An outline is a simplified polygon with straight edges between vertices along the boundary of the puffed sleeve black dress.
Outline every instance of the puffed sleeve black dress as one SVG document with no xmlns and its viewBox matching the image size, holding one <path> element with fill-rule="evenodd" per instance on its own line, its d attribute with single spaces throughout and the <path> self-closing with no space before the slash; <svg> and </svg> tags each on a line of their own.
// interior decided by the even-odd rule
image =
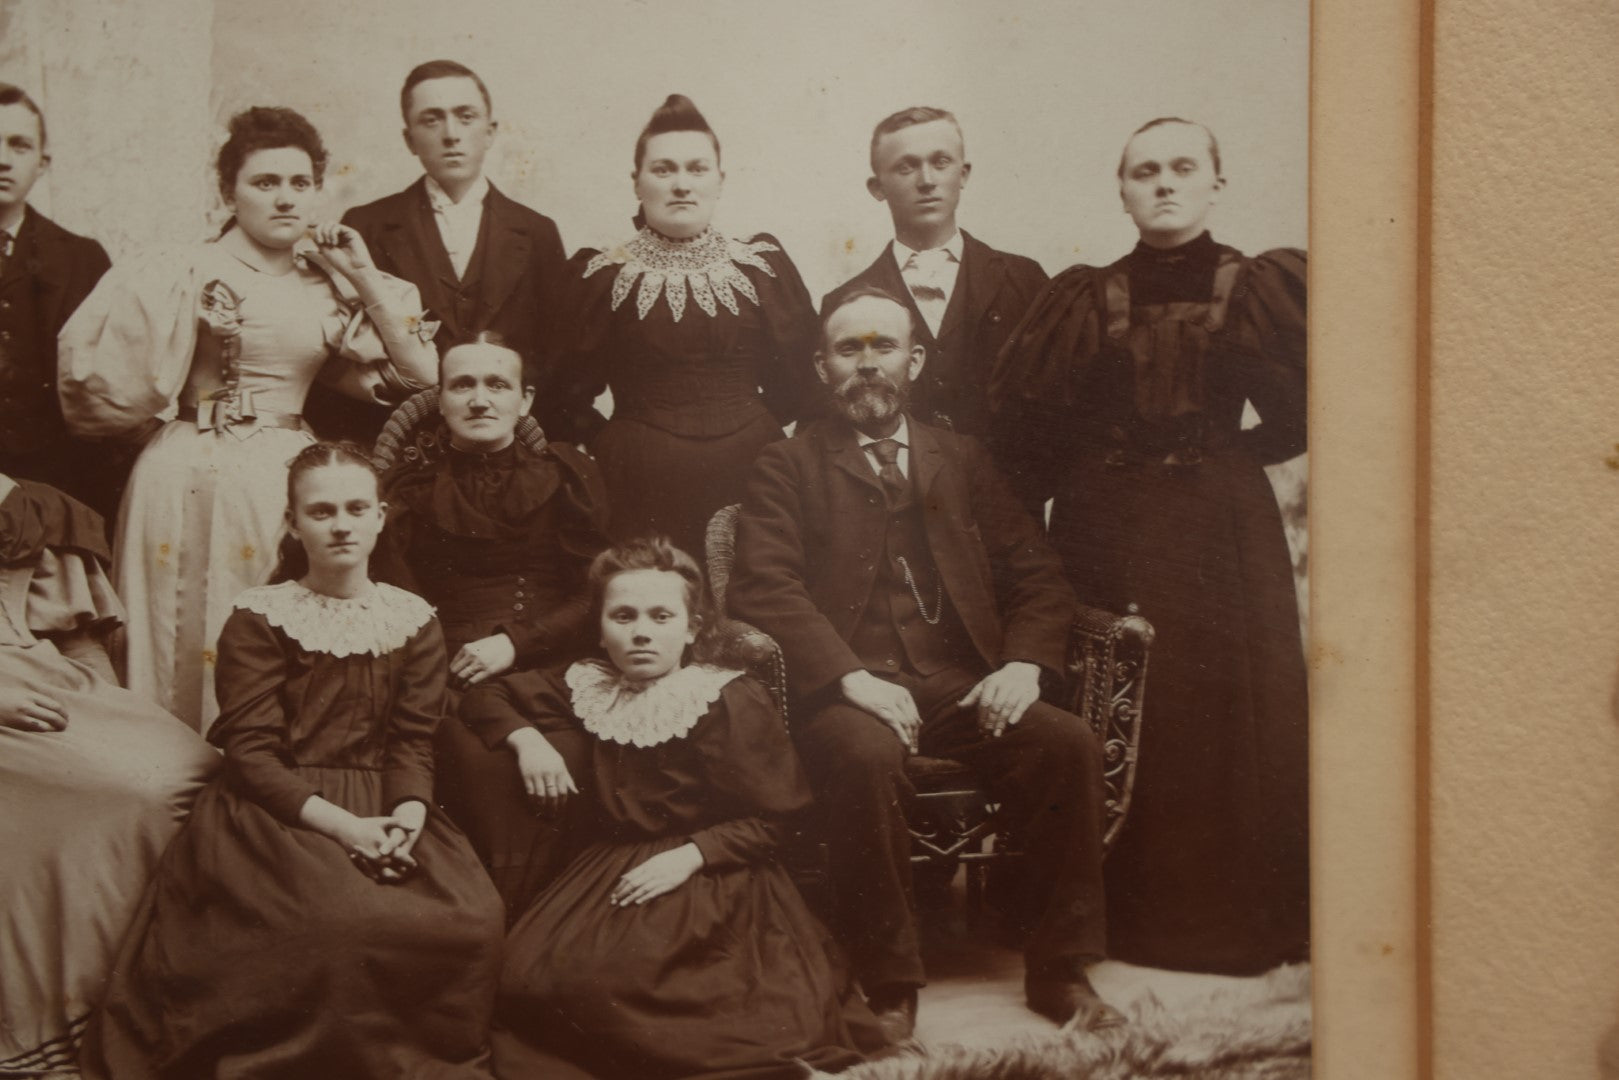
<svg viewBox="0 0 1619 1080">
<path fill-rule="evenodd" d="M 1030 504 L 1055 498 L 1049 532 L 1082 601 L 1115 610 L 1135 604 L 1156 629 L 1137 777 L 1129 819 L 1107 862 L 1109 953 L 1126 961 L 1168 968 L 1247 973 L 1306 955 L 1308 938 L 1307 687 L 1292 564 L 1276 499 L 1263 467 L 1294 457 L 1306 449 L 1306 285 L 1304 252 L 1280 250 L 1249 258 L 1204 234 L 1183 246 L 1162 252 L 1143 245 L 1110 267 L 1074 267 L 1054 279 L 1014 333 L 997 361 L 990 394 L 997 418 L 991 448 Z M 1244 402 L 1251 402 L 1261 422 L 1243 429 Z"/>
</svg>

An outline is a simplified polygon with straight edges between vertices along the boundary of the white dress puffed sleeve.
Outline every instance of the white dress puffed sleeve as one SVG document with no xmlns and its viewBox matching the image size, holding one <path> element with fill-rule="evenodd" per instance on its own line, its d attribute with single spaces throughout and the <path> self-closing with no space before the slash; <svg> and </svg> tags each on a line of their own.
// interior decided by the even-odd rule
<svg viewBox="0 0 1619 1080">
<path fill-rule="evenodd" d="M 432 342 L 440 323 L 426 316 L 416 285 L 378 270 L 379 297 L 367 307 L 352 284 L 314 251 L 301 252 L 303 259 L 326 274 L 341 305 L 335 317 L 326 324 L 326 338 L 333 355 L 317 376 L 321 383 L 358 400 L 394 405 L 437 381 L 438 354 Z"/>
<path fill-rule="evenodd" d="M 187 378 L 198 338 L 197 309 L 202 280 L 192 251 L 170 249 L 122 262 L 110 269 L 61 330 L 58 339 L 58 390 L 64 417 L 74 433 L 86 437 L 116 437 L 134 432 L 149 420 L 170 410 Z"/>
</svg>

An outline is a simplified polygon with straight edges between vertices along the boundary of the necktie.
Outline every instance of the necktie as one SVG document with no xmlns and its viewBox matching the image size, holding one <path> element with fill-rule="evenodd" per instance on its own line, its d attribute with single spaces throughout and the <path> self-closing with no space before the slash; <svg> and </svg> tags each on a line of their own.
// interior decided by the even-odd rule
<svg viewBox="0 0 1619 1080">
<path fill-rule="evenodd" d="M 947 296 L 943 286 L 943 274 L 950 254 L 943 248 L 915 252 L 911 257 L 911 274 L 907 275 L 907 284 L 915 299 L 919 310 L 933 332 L 938 333 L 947 301 Z"/>
<path fill-rule="evenodd" d="M 10 257 L 13 250 L 15 238 L 11 233 L 5 230 L 0 230 L 0 261 Z"/>
<path fill-rule="evenodd" d="M 901 445 L 896 439 L 880 439 L 869 445 L 880 463 L 879 476 L 892 501 L 896 501 L 904 495 L 906 487 L 905 478 L 898 466 L 898 457 Z"/>
</svg>

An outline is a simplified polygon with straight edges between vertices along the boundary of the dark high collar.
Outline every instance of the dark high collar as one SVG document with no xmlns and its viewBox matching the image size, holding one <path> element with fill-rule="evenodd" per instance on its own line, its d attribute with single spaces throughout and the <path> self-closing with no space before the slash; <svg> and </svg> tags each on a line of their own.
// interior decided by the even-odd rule
<svg viewBox="0 0 1619 1080">
<path fill-rule="evenodd" d="M 1205 300 L 1212 294 L 1214 271 L 1219 259 L 1220 248 L 1207 230 L 1197 237 L 1173 248 L 1157 248 L 1140 241 L 1126 259 L 1130 280 L 1132 303 L 1143 304 Z"/>
</svg>

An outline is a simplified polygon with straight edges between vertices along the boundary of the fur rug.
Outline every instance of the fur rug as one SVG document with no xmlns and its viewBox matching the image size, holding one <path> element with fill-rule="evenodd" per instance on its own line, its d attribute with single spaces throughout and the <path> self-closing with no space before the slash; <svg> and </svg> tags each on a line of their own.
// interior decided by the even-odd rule
<svg viewBox="0 0 1619 1080">
<path fill-rule="evenodd" d="M 1024 1037 L 1004 1047 L 976 1049 L 950 1045 L 912 1048 L 893 1057 L 870 1062 L 840 1074 L 842 1080 L 1154 1080 L 1306 1080 L 1310 1075 L 1311 1019 L 1309 965 L 1282 967 L 1247 985 L 1217 992 L 1171 1012 L 1151 993 L 1131 1004 L 1129 1025 L 1100 1035 L 1064 1030 L 1043 1038 Z"/>
</svg>

